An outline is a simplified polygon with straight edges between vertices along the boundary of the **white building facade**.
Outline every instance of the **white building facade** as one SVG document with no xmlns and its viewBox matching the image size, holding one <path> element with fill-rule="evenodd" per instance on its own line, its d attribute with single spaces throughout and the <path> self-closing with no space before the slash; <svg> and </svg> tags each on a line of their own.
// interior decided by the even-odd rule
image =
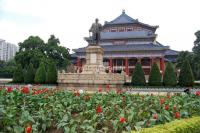
<svg viewBox="0 0 200 133">
<path fill-rule="evenodd" d="M 7 61 L 14 58 L 15 55 L 18 50 L 18 47 L 16 45 L 9 43 L 4 40 L 0 39 L 0 60 Z"/>
</svg>

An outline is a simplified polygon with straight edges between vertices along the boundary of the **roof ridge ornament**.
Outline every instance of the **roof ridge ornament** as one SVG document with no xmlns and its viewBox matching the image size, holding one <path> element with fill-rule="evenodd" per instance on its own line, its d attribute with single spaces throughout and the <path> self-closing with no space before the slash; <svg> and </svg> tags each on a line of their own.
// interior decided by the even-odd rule
<svg viewBox="0 0 200 133">
<path fill-rule="evenodd" d="M 123 9 L 122 12 L 122 14 L 125 14 L 125 9 Z"/>
</svg>

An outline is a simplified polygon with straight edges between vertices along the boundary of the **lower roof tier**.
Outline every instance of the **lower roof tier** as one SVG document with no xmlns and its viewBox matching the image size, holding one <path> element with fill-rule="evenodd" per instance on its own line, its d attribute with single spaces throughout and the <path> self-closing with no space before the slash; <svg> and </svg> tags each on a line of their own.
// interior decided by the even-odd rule
<svg viewBox="0 0 200 133">
<path fill-rule="evenodd" d="M 104 45 L 100 46 L 104 49 L 104 52 L 116 52 L 116 51 L 120 52 L 135 51 L 157 51 L 168 50 L 169 48 L 168 46 L 164 46 L 160 44 L 148 43 L 150 44 L 130 44 L 126 45 L 122 44 L 123 45 Z M 82 47 L 84 48 L 73 49 L 74 52 L 77 53 L 85 53 L 85 51 L 86 47 Z"/>
</svg>

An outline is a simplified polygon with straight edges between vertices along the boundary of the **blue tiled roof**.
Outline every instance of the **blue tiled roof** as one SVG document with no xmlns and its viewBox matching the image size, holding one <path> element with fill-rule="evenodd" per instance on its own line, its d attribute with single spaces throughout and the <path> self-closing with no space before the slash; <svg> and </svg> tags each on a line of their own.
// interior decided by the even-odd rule
<svg viewBox="0 0 200 133">
<path fill-rule="evenodd" d="M 104 52 L 115 51 L 138 51 L 143 50 L 147 51 L 154 50 L 166 50 L 170 48 L 167 46 L 156 45 L 156 44 L 151 43 L 149 44 L 136 44 L 120 45 L 107 45 L 101 46 L 104 50 Z M 85 52 L 85 48 L 86 48 L 85 46 L 84 48 L 74 49 L 75 52 Z"/>
<path fill-rule="evenodd" d="M 106 24 L 118 24 L 131 23 L 133 23 L 139 21 L 132 18 L 126 14 L 124 13 L 126 12 L 122 12 L 122 14 L 115 19 L 110 22 L 106 22 Z"/>
<path fill-rule="evenodd" d="M 132 31 L 128 32 L 101 32 L 101 40 L 108 39 L 117 39 L 132 38 L 143 38 L 156 37 L 156 34 L 150 33 L 152 32 L 144 31 Z"/>
<path fill-rule="evenodd" d="M 115 24 L 128 24 L 137 23 L 150 27 L 154 28 L 158 28 L 158 26 L 151 26 L 147 24 L 145 24 L 141 22 L 138 21 L 138 19 L 134 19 L 129 16 L 124 12 L 126 11 L 123 11 L 122 14 L 113 20 L 109 22 L 106 21 L 104 25 L 105 27 L 105 25 L 109 25 L 112 24 L 110 25 Z"/>
<path fill-rule="evenodd" d="M 178 55 L 179 53 L 179 52 L 174 50 L 168 49 L 170 50 L 166 50 L 165 55 Z"/>
</svg>

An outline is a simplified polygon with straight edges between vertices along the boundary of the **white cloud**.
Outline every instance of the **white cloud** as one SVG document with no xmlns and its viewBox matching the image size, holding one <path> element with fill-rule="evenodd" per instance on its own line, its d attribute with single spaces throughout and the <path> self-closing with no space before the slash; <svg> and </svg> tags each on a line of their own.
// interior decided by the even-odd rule
<svg viewBox="0 0 200 133">
<path fill-rule="evenodd" d="M 110 21 L 116 17 L 121 14 L 122 9 L 125 9 L 127 14 L 134 18 L 138 18 L 142 22 L 152 25 L 158 25 L 160 26 L 157 32 L 158 36 L 158 41 L 165 45 L 170 45 L 171 49 L 182 50 L 190 50 L 193 46 L 193 42 L 195 38 L 194 33 L 195 32 L 200 29 L 200 20 L 198 17 L 198 6 L 200 3 L 198 0 L 168 0 L 166 1 L 156 0 L 100 0 L 102 1 L 97 0 L 4 0 L 0 2 L 2 10 L 6 13 L 11 13 L 15 14 L 20 19 L 17 21 L 13 19 L 8 19 L 0 16 L 0 38 L 5 39 L 10 42 L 17 43 L 24 40 L 30 35 L 38 35 L 46 41 L 51 34 L 55 34 L 59 38 L 61 43 L 65 46 L 71 49 L 86 46 L 87 44 L 83 39 L 83 37 L 88 36 L 88 30 L 95 18 L 98 17 L 103 24 L 105 20 Z M 37 19 L 42 21 L 33 21 L 30 19 L 31 17 Z M 25 21 L 25 19 L 29 19 L 32 21 Z M 22 19 L 23 15 L 25 18 Z"/>
</svg>

